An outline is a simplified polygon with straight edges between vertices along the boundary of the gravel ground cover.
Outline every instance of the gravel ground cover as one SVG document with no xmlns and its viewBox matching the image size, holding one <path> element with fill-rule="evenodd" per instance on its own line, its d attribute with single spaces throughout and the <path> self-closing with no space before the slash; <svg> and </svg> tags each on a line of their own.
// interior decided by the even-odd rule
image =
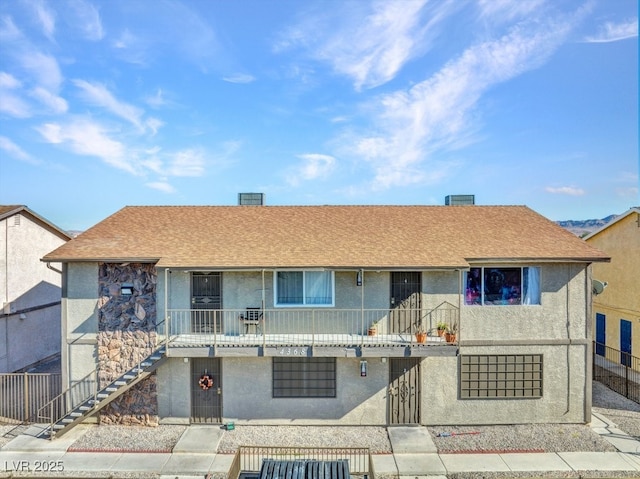
<svg viewBox="0 0 640 479">
<path fill-rule="evenodd" d="M 120 452 L 171 452 L 173 448 L 188 426 L 164 425 L 156 427 L 102 425 L 89 428 L 69 449 L 70 452 L 85 451 Z"/>
</svg>

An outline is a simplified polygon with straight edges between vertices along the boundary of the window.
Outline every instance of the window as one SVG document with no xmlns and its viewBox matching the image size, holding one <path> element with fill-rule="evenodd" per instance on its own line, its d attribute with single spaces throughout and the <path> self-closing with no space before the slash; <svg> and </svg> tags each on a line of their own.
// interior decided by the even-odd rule
<svg viewBox="0 0 640 479">
<path fill-rule="evenodd" d="M 482 268 L 471 268 L 465 275 L 465 305 L 535 305 L 540 304 L 541 295 L 540 290 L 540 267 L 484 267 Z"/>
<path fill-rule="evenodd" d="M 543 356 L 539 354 L 533 355 L 460 355 L 460 399 L 513 398 L 541 398 L 543 391 Z"/>
<path fill-rule="evenodd" d="M 273 398 L 336 398 L 336 358 L 287 358 L 273 357 Z"/>
<path fill-rule="evenodd" d="M 275 277 L 275 306 L 333 306 L 334 288 L 334 274 L 330 271 L 277 271 Z"/>
</svg>

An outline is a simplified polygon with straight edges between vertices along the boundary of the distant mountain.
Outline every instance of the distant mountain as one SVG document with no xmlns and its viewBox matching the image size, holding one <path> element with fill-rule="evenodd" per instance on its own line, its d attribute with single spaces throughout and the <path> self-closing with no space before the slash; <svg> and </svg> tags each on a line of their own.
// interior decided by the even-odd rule
<svg viewBox="0 0 640 479">
<path fill-rule="evenodd" d="M 618 216 L 619 215 L 610 215 L 601 219 L 577 220 L 556 221 L 557 224 L 578 236 L 582 237 L 602 227 Z"/>
</svg>

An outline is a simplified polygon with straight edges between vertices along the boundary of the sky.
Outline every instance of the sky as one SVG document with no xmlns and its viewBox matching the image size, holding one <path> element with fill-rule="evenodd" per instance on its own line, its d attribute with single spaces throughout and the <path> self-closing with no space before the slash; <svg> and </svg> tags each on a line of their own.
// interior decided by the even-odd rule
<svg viewBox="0 0 640 479">
<path fill-rule="evenodd" d="M 0 205 L 24 205 L 64 230 L 85 230 L 127 205 L 235 205 L 240 192 L 264 192 L 267 205 L 369 204 L 443 205 L 447 195 L 473 194 L 477 205 L 525 205 L 553 220 L 602 218 L 639 205 L 638 106 L 638 5 L 636 0 L 128 0 L 0 0 Z"/>
</svg>

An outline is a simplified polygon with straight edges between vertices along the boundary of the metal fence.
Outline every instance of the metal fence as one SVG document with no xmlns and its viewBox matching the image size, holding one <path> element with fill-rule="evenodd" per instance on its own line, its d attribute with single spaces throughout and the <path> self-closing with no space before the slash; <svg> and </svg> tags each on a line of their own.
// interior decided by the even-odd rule
<svg viewBox="0 0 640 479">
<path fill-rule="evenodd" d="M 636 402 L 640 403 L 640 358 L 627 353 L 607 346 L 603 344 L 594 342 L 593 353 L 593 380 L 600 382 L 618 393 Z"/>
<path fill-rule="evenodd" d="M 37 414 L 38 409 L 61 393 L 61 375 L 56 373 L 10 373 L 8 374 L 0 374 L 0 423 L 17 423 L 38 422 Z"/>
<path fill-rule="evenodd" d="M 351 474 L 362 476 L 366 475 L 370 479 L 375 479 L 372 457 L 368 448 L 327 448 L 293 447 L 247 446 L 240 446 L 235 455 L 228 474 L 228 479 L 238 479 L 241 473 L 256 473 L 260 470 L 263 459 L 293 460 L 307 459 L 321 461 L 334 461 L 347 459 L 349 466 L 349 470 Z"/>
</svg>

